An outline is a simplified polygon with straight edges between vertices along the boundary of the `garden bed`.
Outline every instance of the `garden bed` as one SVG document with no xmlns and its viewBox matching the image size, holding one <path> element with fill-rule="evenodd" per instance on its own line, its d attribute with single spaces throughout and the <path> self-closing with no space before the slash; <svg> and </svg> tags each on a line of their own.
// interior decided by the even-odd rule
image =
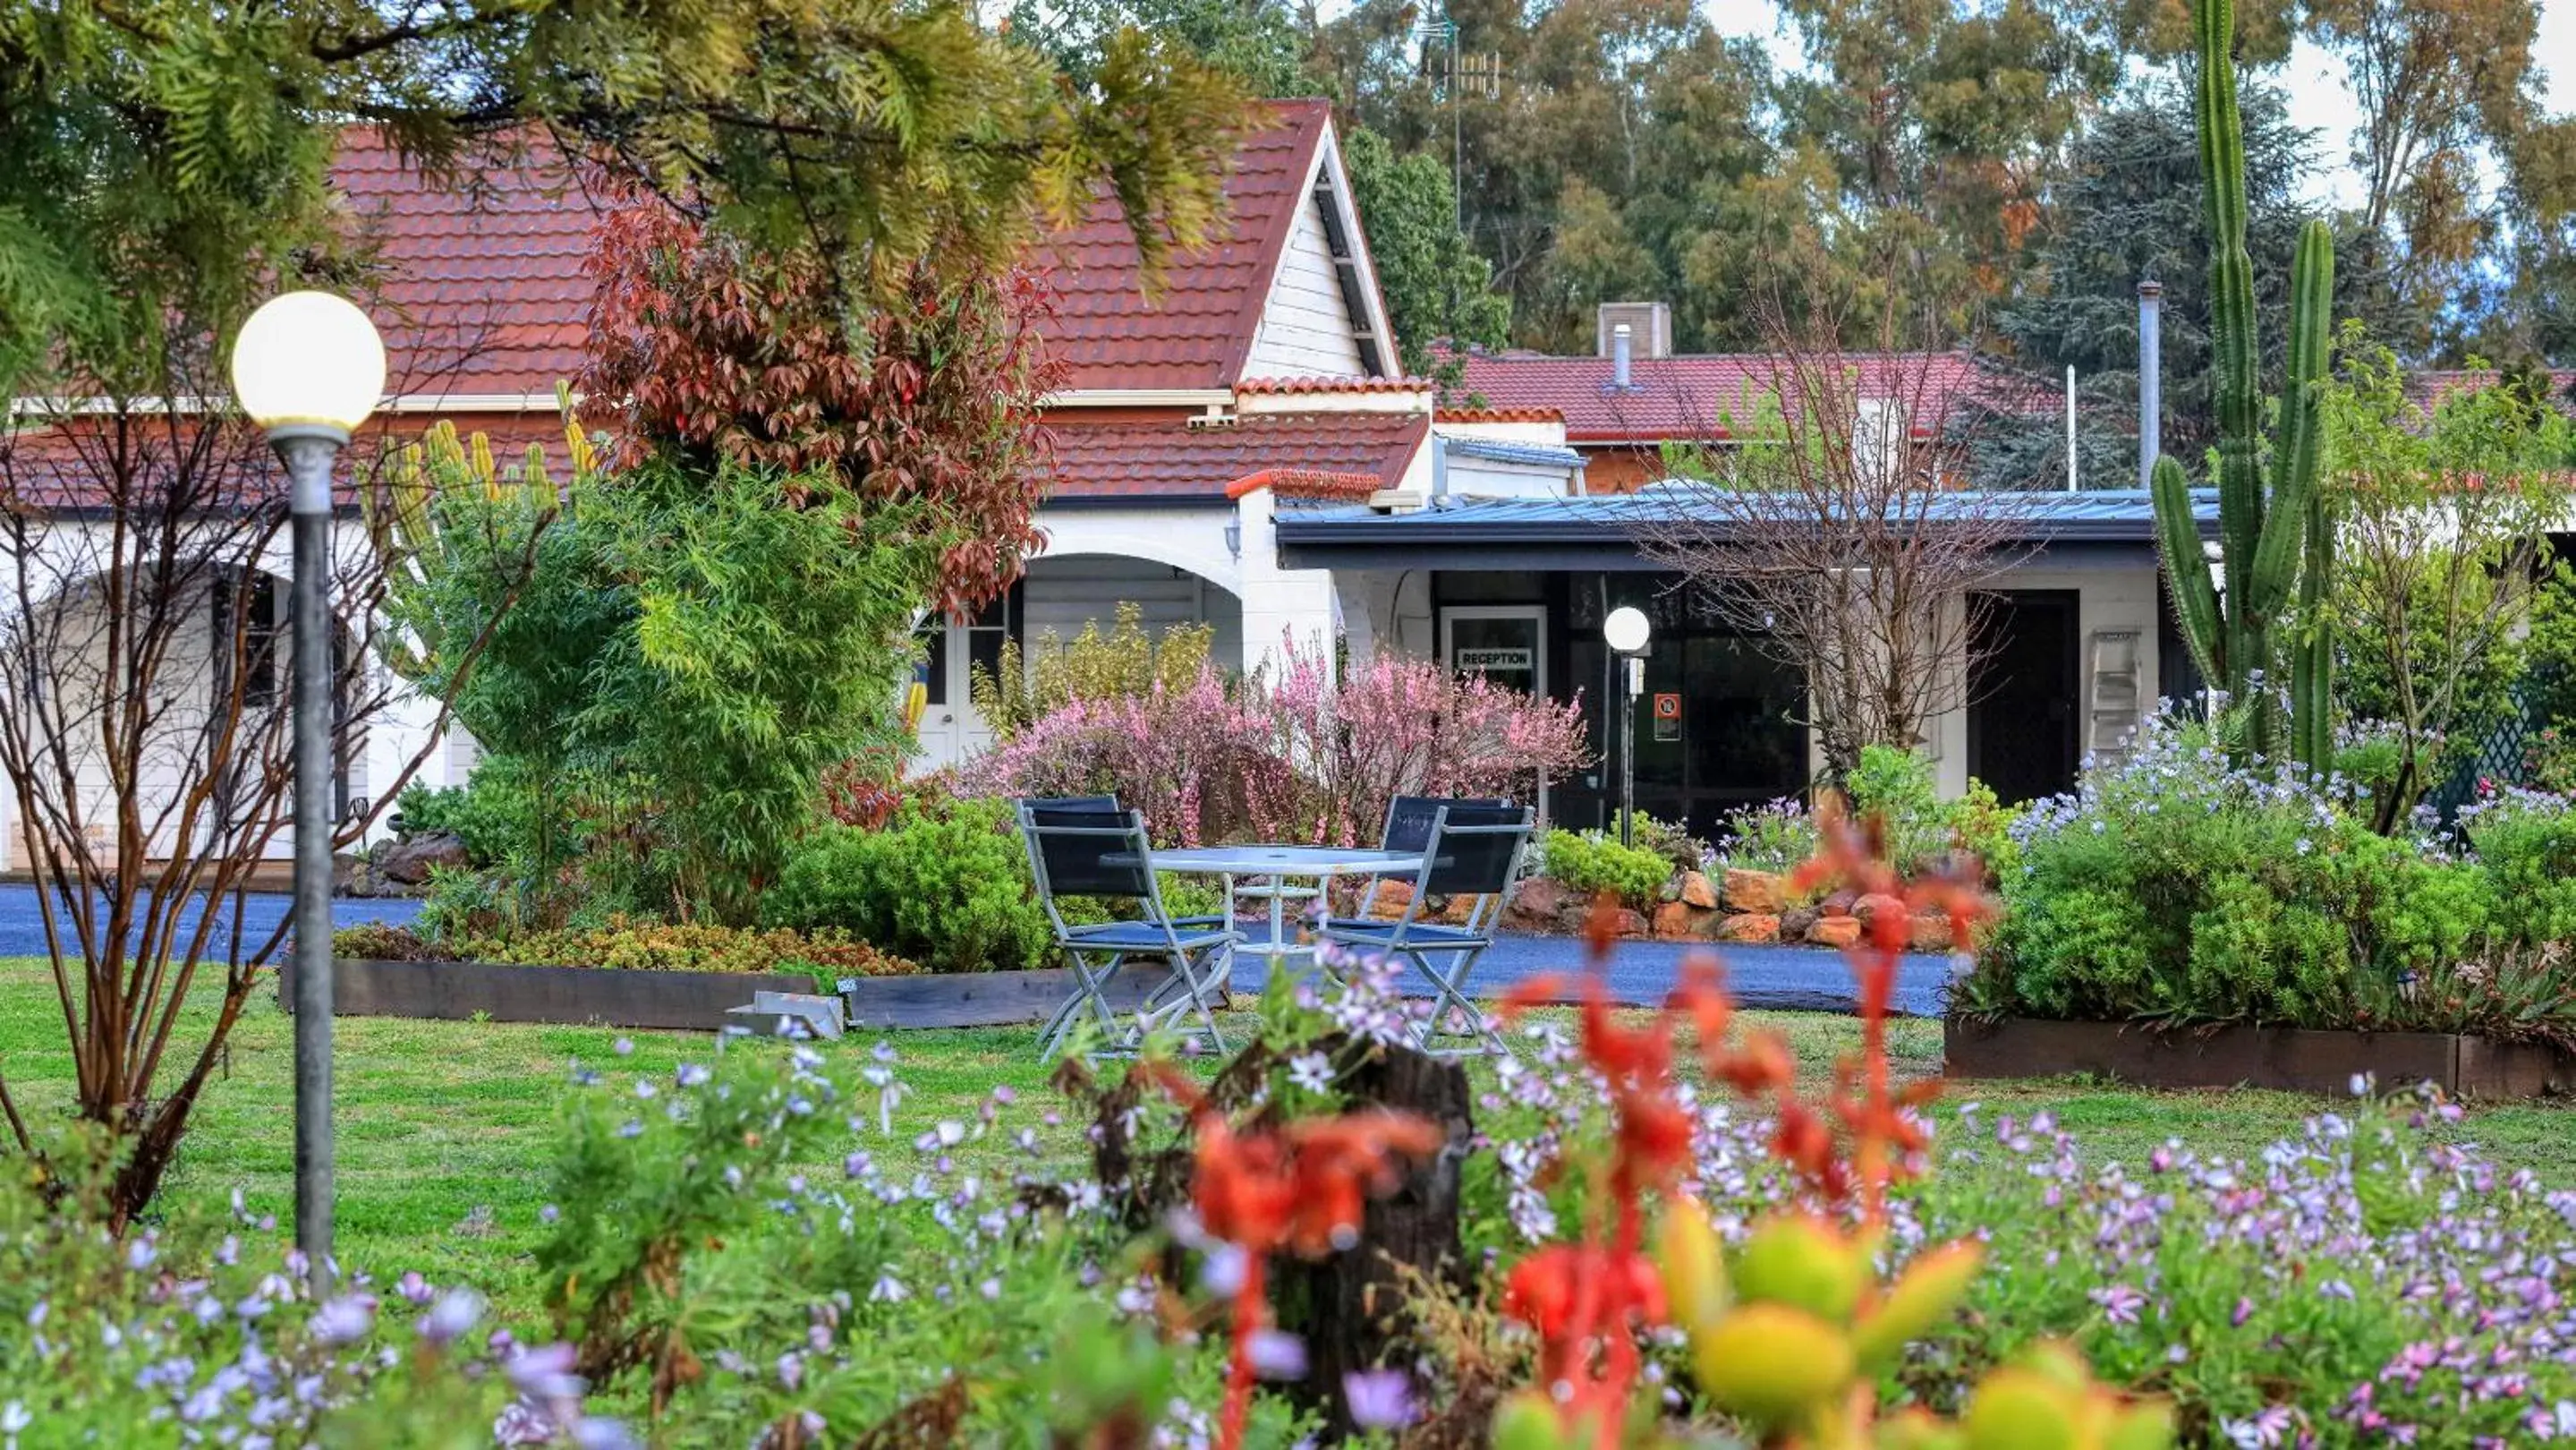
<svg viewBox="0 0 2576 1450">
<path fill-rule="evenodd" d="M 473 961 L 435 962 L 334 958 L 334 1016 L 373 1016 L 712 1031 L 726 1026 L 728 1010 L 750 1003 L 758 991 L 813 993 L 819 988 L 811 974 L 604 969 L 592 967 L 516 965 Z M 281 1004 L 292 1010 L 292 965 L 282 965 L 278 973 Z"/>
<path fill-rule="evenodd" d="M 757 991 L 811 993 L 830 989 L 807 974 L 605 969 L 596 967 L 519 965 L 472 961 L 432 962 L 334 958 L 334 1015 L 715 1031 L 728 1025 L 728 1011 L 750 1003 Z M 1008 972 L 940 973 L 858 978 L 844 996 L 851 1030 L 1001 1026 L 1045 1021 L 1075 988 L 1069 969 Z M 1110 981 L 1107 995 L 1114 1010 L 1130 1011 L 1170 978 L 1166 966 L 1130 965 Z M 278 972 L 281 1004 L 292 1010 L 291 965 Z"/>
<path fill-rule="evenodd" d="M 2335 1031 L 2239 1026 L 2163 1030 L 2141 1023 L 2058 1021 L 2023 1018 L 1984 1020 L 1952 1016 L 1944 1025 L 1945 1072 L 1953 1078 L 2018 1078 L 2095 1075 L 2153 1088 L 2219 1088 L 2243 1086 L 2347 1096 L 2355 1077 L 2366 1075 L 2385 1091 L 2427 1082 L 2455 1095 L 2493 1100 L 2562 1095 L 2576 1090 L 2576 1057 L 2545 1043 L 2514 1043 L 2452 1033 Z"/>
</svg>

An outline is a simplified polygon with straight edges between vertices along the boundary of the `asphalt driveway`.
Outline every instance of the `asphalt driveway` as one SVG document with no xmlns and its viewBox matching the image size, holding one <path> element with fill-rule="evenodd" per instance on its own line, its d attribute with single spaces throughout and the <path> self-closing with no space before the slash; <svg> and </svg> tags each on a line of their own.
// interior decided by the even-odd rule
<svg viewBox="0 0 2576 1450">
<path fill-rule="evenodd" d="M 1811 948 L 1734 945 L 1722 950 L 1728 983 L 1741 1004 L 1748 1007 L 1848 1012 L 1856 1005 L 1848 971 L 1839 953 Z M 1478 995 L 1495 993 L 1523 978 L 1546 973 L 1580 971 L 1580 947 L 1568 938 L 1514 937 L 1499 940 L 1478 966 L 1473 979 Z M 1678 942 L 1623 942 L 1610 961 L 1609 980 L 1615 1000 L 1642 1005 L 1659 1002 L 1677 979 L 1682 961 L 1696 948 Z M 0 956 L 42 956 L 46 949 L 34 886 L 0 884 Z M 1900 1010 L 1921 1015 L 1938 1014 L 1949 977 L 1949 960 L 1943 956 L 1917 955 L 1904 958 L 1895 1003 Z M 372 921 L 405 922 L 417 914 L 418 902 L 400 899 L 342 899 L 334 902 L 334 921 L 343 926 Z M 255 947 L 285 918 L 291 899 L 282 893 L 243 897 L 244 938 Z M 1237 971 L 1238 986 L 1257 991 L 1264 968 L 1248 960 Z M 221 955 L 229 950 L 228 909 L 214 936 L 213 953 Z"/>
</svg>

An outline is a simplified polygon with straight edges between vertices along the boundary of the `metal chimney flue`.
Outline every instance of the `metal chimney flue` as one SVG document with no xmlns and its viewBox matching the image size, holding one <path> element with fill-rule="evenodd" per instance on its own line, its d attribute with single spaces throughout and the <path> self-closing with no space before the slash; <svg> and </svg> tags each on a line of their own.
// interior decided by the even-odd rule
<svg viewBox="0 0 2576 1450">
<path fill-rule="evenodd" d="M 1624 393 L 1632 388 L 1633 331 L 1628 323 L 1619 323 L 1612 330 L 1613 388 Z"/>
<path fill-rule="evenodd" d="M 2163 287 L 2151 278 L 2138 283 L 2139 329 L 2139 486 L 2150 487 L 2154 464 L 2160 454 L 2161 364 L 2160 312 Z"/>
</svg>

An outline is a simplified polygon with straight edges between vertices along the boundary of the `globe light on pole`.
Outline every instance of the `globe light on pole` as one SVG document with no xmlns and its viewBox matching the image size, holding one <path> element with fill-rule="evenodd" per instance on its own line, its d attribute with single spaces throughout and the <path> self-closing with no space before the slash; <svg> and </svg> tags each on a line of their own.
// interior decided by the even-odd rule
<svg viewBox="0 0 2576 1450">
<path fill-rule="evenodd" d="M 1646 613 L 1632 606 L 1623 606 L 1610 612 L 1603 622 L 1603 640 L 1620 659 L 1623 703 L 1622 725 L 1619 733 L 1621 806 L 1620 837 L 1623 846 L 1634 845 L 1634 790 L 1635 704 L 1642 690 L 1644 667 L 1642 655 L 1651 640 L 1651 623 Z"/>
<path fill-rule="evenodd" d="M 276 296 L 253 313 L 236 339 L 231 362 L 235 402 L 267 434 L 289 477 L 293 564 L 291 591 L 294 750 L 293 991 L 294 1002 L 296 1237 L 317 1294 L 329 1288 L 334 1191 L 331 1073 L 333 1010 L 330 910 L 333 778 L 333 654 L 327 610 L 333 475 L 335 459 L 382 398 L 387 367 L 381 341 L 366 314 L 345 299 L 312 290 Z"/>
</svg>

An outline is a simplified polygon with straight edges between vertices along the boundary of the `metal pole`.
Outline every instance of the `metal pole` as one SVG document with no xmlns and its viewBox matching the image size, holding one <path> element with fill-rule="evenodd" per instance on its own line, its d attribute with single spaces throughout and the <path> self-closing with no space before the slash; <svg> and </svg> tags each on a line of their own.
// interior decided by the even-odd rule
<svg viewBox="0 0 2576 1450">
<path fill-rule="evenodd" d="M 272 442 L 289 474 L 293 561 L 291 597 L 294 737 L 292 954 L 294 1013 L 295 1238 L 317 1296 L 330 1290 L 334 1200 L 334 1148 L 332 1122 L 333 971 L 330 916 L 332 856 L 332 658 L 325 588 L 330 564 L 331 484 L 334 461 L 348 436 L 336 429 L 297 427 L 272 430 Z"/>
<path fill-rule="evenodd" d="M 2161 369 L 2160 311 L 2163 288 L 2153 279 L 2140 282 L 2137 288 L 2140 327 L 2139 382 L 2140 446 L 2138 467 L 2140 488 L 2151 487 L 2153 467 L 2160 453 Z"/>
<path fill-rule="evenodd" d="M 1634 708 L 1638 695 L 1643 661 L 1638 655 L 1622 656 L 1624 711 L 1621 734 L 1621 801 L 1621 843 L 1623 847 L 1633 846 L 1634 804 L 1634 763 L 1635 731 Z"/>
<path fill-rule="evenodd" d="M 2067 456 L 2066 471 L 2066 491 L 2076 492 L 2079 488 L 2076 388 L 2076 369 L 2070 363 L 2066 369 L 2065 404 L 2065 423 Z"/>
</svg>

